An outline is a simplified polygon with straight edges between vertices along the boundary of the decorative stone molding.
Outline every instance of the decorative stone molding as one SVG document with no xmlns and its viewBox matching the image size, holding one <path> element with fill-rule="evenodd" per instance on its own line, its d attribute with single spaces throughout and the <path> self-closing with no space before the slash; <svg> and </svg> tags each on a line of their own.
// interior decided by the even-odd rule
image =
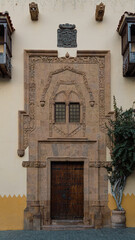
<svg viewBox="0 0 135 240">
<path fill-rule="evenodd" d="M 98 207 L 98 206 L 102 207 L 103 206 L 104 207 L 107 203 L 108 205 L 108 201 L 103 201 L 97 200 L 99 201 L 90 201 L 90 206 L 94 207 Z"/>
<path fill-rule="evenodd" d="M 108 91 L 108 89 L 105 93 L 105 60 L 109 65 L 109 60 L 108 56 L 106 61 L 104 56 L 109 55 L 107 51 L 102 51 L 98 52 L 94 51 L 77 51 L 77 57 L 74 58 L 69 56 L 67 53 L 65 57 L 59 58 L 57 56 L 57 51 L 26 51 L 26 55 L 25 60 L 26 63 L 25 68 L 26 68 L 25 73 L 25 81 L 24 85 L 25 89 L 25 111 L 19 111 L 19 146 L 18 155 L 23 157 L 23 153 L 19 153 L 19 150 L 25 150 L 28 145 L 29 134 L 35 129 L 35 94 L 36 90 L 35 75 L 35 67 L 37 63 L 52 63 L 71 64 L 58 69 L 54 71 L 49 73 L 48 81 L 43 90 L 42 95 L 40 100 L 40 104 L 43 108 L 45 105 L 45 96 L 51 83 L 52 77 L 56 74 L 63 72 L 67 70 L 80 75 L 83 77 L 84 84 L 86 88 L 89 93 L 90 101 L 90 105 L 92 108 L 95 103 L 94 97 L 92 92 L 89 86 L 88 87 L 87 77 L 85 73 L 79 70 L 77 70 L 70 66 L 72 63 L 81 64 L 96 64 L 99 68 L 99 124 L 101 131 L 105 132 L 105 120 L 106 122 L 105 113 L 105 109 L 110 109 L 104 105 L 109 105 L 109 101 L 105 103 L 105 97 Z M 85 123 L 83 127 L 85 133 Z M 83 118 L 86 116 L 83 114 Z M 51 129 L 50 131 L 50 137 L 51 135 Z M 85 109 L 85 106 L 82 107 Z"/>
<path fill-rule="evenodd" d="M 97 161 L 93 162 L 89 162 L 89 167 L 98 168 L 104 167 L 108 167 L 111 166 L 111 162 L 110 161 L 106 162 L 108 161 L 100 162 Z"/>
<path fill-rule="evenodd" d="M 24 213 L 25 229 L 40 229 L 47 224 L 51 224 L 51 162 L 56 161 L 60 162 L 67 161 L 77 162 L 82 161 L 84 164 L 84 212 L 83 223 L 91 224 L 92 218 L 94 227 L 102 226 L 109 215 L 107 211 L 107 188 L 108 190 L 107 172 L 105 168 L 109 163 L 104 161 L 106 158 L 105 127 L 106 115 L 110 110 L 110 55 L 108 51 L 77 51 L 77 58 L 70 57 L 68 53 L 64 58 L 58 58 L 57 51 L 35 51 L 25 50 L 24 79 L 24 91 L 25 95 L 24 104 L 24 111 L 19 112 L 19 147 L 18 154 L 22 157 L 27 146 L 29 146 L 29 161 L 24 161 L 22 165 L 27 168 L 27 179 L 28 183 L 27 194 L 27 207 Z M 55 124 L 53 106 L 55 102 L 60 100 L 61 96 L 64 101 L 67 109 L 69 102 L 73 100 L 80 103 L 81 116 L 79 125 L 75 123 L 65 128 L 64 124 Z M 40 204 L 33 205 L 32 201 L 36 201 Z"/>
<path fill-rule="evenodd" d="M 77 70 L 73 68 L 68 65 L 64 67 L 56 70 L 50 73 L 48 79 L 48 81 L 44 89 L 43 90 L 43 91 L 40 102 L 41 103 L 43 104 L 45 101 L 45 96 L 50 85 L 52 80 L 52 77 L 57 74 L 60 73 L 67 71 L 67 70 L 82 76 L 83 77 L 83 81 L 86 88 L 89 94 L 90 100 L 90 105 L 92 101 L 94 105 L 94 103 L 95 103 L 93 94 L 88 84 L 87 78 L 85 73 L 81 71 Z M 61 84 L 65 83 L 61 81 L 58 83 L 57 83 L 56 87 L 58 88 L 60 84 Z M 77 85 L 77 82 L 73 82 L 73 80 L 70 84 L 75 84 Z M 69 85 L 69 81 L 68 83 L 67 81 L 67 85 Z M 66 56 L 65 59 L 67 59 Z M 78 60 L 80 59 L 75 59 Z M 77 86 L 78 87 L 79 89 L 79 86 Z M 63 58 L 62 59 L 63 61 Z M 56 93 L 56 90 L 55 91 Z"/>
<path fill-rule="evenodd" d="M 17 152 L 18 154 L 18 156 L 23 157 L 25 153 L 25 150 L 28 146 L 29 133 L 32 132 L 32 131 L 34 127 L 33 118 L 28 115 L 25 111 L 19 111 L 18 116 L 19 114 L 19 147 Z M 33 111 L 31 107 L 31 112 Z M 30 107 L 32 106 L 31 104 Z M 32 112 L 31 115 L 32 117 Z"/>
<path fill-rule="evenodd" d="M 29 4 L 29 9 L 31 17 L 32 22 L 33 21 L 37 21 L 38 19 L 39 10 L 38 9 L 38 4 L 33 2 Z"/>
<path fill-rule="evenodd" d="M 39 161 L 23 161 L 22 164 L 23 167 L 30 168 L 45 168 L 46 166 L 46 162 L 41 161 L 43 162 Z"/>
<path fill-rule="evenodd" d="M 95 16 L 96 21 L 103 21 L 103 18 L 105 10 L 105 6 L 102 2 L 98 5 L 96 5 L 96 9 Z"/>
<path fill-rule="evenodd" d="M 106 125 L 108 126 L 109 125 L 109 121 L 112 120 L 114 120 L 115 116 L 114 111 L 109 112 L 105 117 L 106 117 Z M 107 132 L 107 128 L 105 129 L 106 137 L 106 145 L 109 149 L 111 151 L 113 146 L 112 142 L 111 142 Z"/>
<path fill-rule="evenodd" d="M 48 136 L 52 137 L 52 135 L 53 129 L 63 137 L 73 137 L 76 133 L 82 129 L 83 129 L 83 136 L 85 136 L 85 132 L 86 126 L 85 122 L 86 110 L 86 106 L 84 98 L 78 83 L 74 80 L 66 82 L 62 80 L 59 80 L 56 84 L 53 91 L 52 96 L 50 99 L 49 110 L 49 129 L 50 135 Z M 66 105 L 70 104 L 69 103 L 69 97 L 71 93 L 73 93 L 77 96 L 80 103 L 81 113 L 81 117 L 80 115 L 81 120 L 73 130 L 68 132 L 63 131 L 59 128 L 58 127 L 53 118 L 54 114 L 54 106 L 55 100 L 58 94 L 57 92 L 58 88 L 62 85 L 66 85 L 67 87 L 70 85 L 74 85 L 76 89 L 76 92 L 72 91 L 70 91 L 62 92 L 65 94 L 67 101 L 66 100 Z M 92 96 L 92 93 L 91 94 Z"/>
</svg>

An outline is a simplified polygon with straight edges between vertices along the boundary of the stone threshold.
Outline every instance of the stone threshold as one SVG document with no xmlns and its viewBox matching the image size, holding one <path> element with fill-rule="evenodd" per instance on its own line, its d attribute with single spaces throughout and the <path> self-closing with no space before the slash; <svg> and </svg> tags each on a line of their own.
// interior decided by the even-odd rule
<svg viewBox="0 0 135 240">
<path fill-rule="evenodd" d="M 94 228 L 95 227 L 91 225 L 87 225 L 83 224 L 83 221 L 77 220 L 53 220 L 51 225 L 43 225 L 41 229 L 44 230 L 82 230 Z"/>
</svg>

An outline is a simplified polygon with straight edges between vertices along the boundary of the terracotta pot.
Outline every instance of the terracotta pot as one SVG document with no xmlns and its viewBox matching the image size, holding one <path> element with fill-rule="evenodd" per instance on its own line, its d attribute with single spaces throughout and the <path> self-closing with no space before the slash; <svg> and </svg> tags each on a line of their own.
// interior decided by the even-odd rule
<svg viewBox="0 0 135 240">
<path fill-rule="evenodd" d="M 112 228 L 125 228 L 126 226 L 126 219 L 125 212 L 126 214 L 125 210 L 112 210 L 112 218 L 111 216 L 112 224 Z"/>
</svg>

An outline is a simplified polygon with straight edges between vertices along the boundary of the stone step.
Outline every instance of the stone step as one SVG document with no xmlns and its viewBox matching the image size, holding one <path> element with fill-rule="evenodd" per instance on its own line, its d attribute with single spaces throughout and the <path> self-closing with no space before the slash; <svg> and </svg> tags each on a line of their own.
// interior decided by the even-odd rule
<svg viewBox="0 0 135 240">
<path fill-rule="evenodd" d="M 52 220 L 52 225 L 79 225 L 77 224 L 82 225 L 83 225 L 83 221 L 81 220 Z"/>
<path fill-rule="evenodd" d="M 65 225 L 61 224 L 63 225 L 58 224 L 60 225 L 53 224 L 51 225 L 46 225 L 42 226 L 42 230 L 54 230 L 52 231 L 57 230 L 82 230 L 94 228 L 94 226 L 81 224 L 80 226 L 80 224 L 74 225 L 68 225 L 70 224 Z"/>
</svg>

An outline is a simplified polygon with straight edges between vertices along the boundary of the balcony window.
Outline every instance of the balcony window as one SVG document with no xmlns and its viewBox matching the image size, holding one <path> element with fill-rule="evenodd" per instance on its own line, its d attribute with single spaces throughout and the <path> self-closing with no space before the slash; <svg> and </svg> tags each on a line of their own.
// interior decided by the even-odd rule
<svg viewBox="0 0 135 240">
<path fill-rule="evenodd" d="M 131 13 L 125 12 L 122 16 L 119 22 L 119 24 L 117 30 L 119 33 L 122 39 L 122 46 L 123 64 L 123 76 L 128 77 L 135 77 L 135 14 Z"/>
<path fill-rule="evenodd" d="M 11 34 L 13 33 L 14 29 L 10 18 L 8 12 L 4 12 L 6 13 L 0 13 L 0 76 L 4 77 L 6 76 L 10 78 L 11 78 L 11 66 L 12 48 L 12 41 Z"/>
</svg>

